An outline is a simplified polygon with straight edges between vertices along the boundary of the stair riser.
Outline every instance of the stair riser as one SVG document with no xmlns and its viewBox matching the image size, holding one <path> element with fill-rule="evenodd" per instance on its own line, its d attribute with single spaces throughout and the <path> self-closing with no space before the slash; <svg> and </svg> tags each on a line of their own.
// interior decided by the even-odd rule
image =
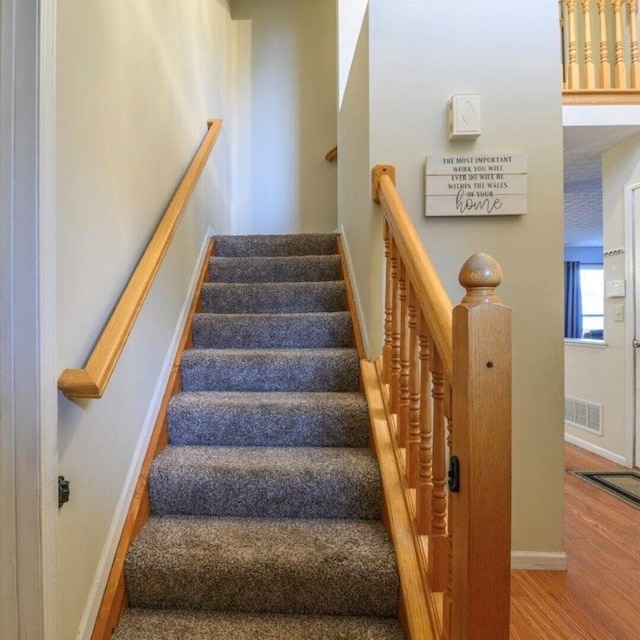
<svg viewBox="0 0 640 640">
<path fill-rule="evenodd" d="M 341 280 L 341 268 L 338 256 L 311 256 L 306 258 L 211 258 L 209 262 L 209 272 L 210 280 L 214 282 L 235 283 L 248 283 L 313 282 Z"/>
<path fill-rule="evenodd" d="M 199 314 L 194 317 L 193 332 L 194 346 L 198 348 L 241 349 L 298 348 L 347 348 L 352 346 L 352 323 L 348 312 L 338 314 L 301 314 L 296 316 L 286 315 L 237 315 Z"/>
<path fill-rule="evenodd" d="M 247 614 L 213 613 L 198 611 L 174 611 L 134 609 L 129 608 L 112 640 L 175 640 L 179 638 L 186 640 L 341 640 L 406 640 L 400 625 L 395 619 L 336 616 L 332 617 L 318 617 Z"/>
<path fill-rule="evenodd" d="M 275 235 L 253 236 L 217 236 L 215 242 L 215 255 L 221 257 L 277 256 L 331 255 L 337 253 L 337 234 L 301 234 L 280 236 Z"/>
<path fill-rule="evenodd" d="M 345 536 L 339 521 L 306 521 L 289 525 L 292 521 L 278 520 L 276 525 L 266 523 L 271 532 L 265 536 L 261 531 L 264 521 L 252 520 L 229 533 L 220 530 L 219 522 L 189 517 L 187 526 L 165 530 L 166 518 L 154 518 L 151 536 L 148 524 L 130 549 L 126 562 L 126 578 L 129 607 L 179 608 L 236 612 L 330 615 L 366 615 L 393 617 L 396 613 L 398 578 L 392 550 L 380 523 L 353 526 L 346 523 L 352 533 Z M 318 536 L 318 523 L 327 522 L 325 532 Z M 177 521 L 172 517 L 167 522 Z"/>
<path fill-rule="evenodd" d="M 202 290 L 201 303 L 203 312 L 227 314 L 236 313 L 295 313 L 338 312 L 346 310 L 347 306 L 344 282 L 327 282 L 325 283 L 292 283 L 278 286 L 271 283 L 263 284 L 233 284 L 205 283 Z"/>
<path fill-rule="evenodd" d="M 183 462 L 161 457 L 154 464 L 150 479 L 150 491 L 152 511 L 155 515 L 187 515 L 237 517 L 380 519 L 382 495 L 379 474 L 374 461 L 355 460 L 353 469 L 343 468 L 325 469 L 321 467 L 311 467 L 302 470 L 277 468 L 267 469 L 262 466 L 254 469 L 249 460 L 245 466 L 209 465 L 204 461 L 197 465 L 196 460 Z"/>
<path fill-rule="evenodd" d="M 213 402 L 204 397 L 186 400 L 182 397 L 177 397 L 170 402 L 168 414 L 169 443 L 176 445 L 243 446 L 367 447 L 368 443 L 369 415 L 365 402 L 348 402 L 324 397 L 303 402 L 269 402 L 260 398 L 243 405 L 236 402 Z"/>
<path fill-rule="evenodd" d="M 214 350 L 194 350 L 184 352 L 181 371 L 184 391 L 354 391 L 358 389 L 359 366 L 356 353 L 350 350 L 340 354 L 324 353 L 332 350 L 321 350 L 313 354 L 302 354 L 298 351 L 282 351 L 276 356 L 262 356 L 255 352 L 248 352 L 244 355 L 228 356 Z"/>
</svg>

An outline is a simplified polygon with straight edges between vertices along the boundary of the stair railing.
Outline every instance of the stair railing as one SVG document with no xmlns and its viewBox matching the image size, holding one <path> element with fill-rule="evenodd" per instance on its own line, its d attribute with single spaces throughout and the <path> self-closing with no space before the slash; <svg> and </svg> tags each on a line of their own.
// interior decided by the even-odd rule
<svg viewBox="0 0 640 640">
<path fill-rule="evenodd" d="M 562 41 L 563 73 L 563 86 L 565 102 L 640 102 L 640 49 L 638 37 L 638 0 L 559 0 Z"/>
<path fill-rule="evenodd" d="M 147 296 L 208 158 L 220 132 L 222 124 L 222 120 L 209 120 L 207 132 L 185 174 L 136 267 L 113 312 L 82 369 L 65 369 L 58 380 L 58 387 L 68 398 L 100 398 L 105 390 L 144 302 Z"/>
<path fill-rule="evenodd" d="M 501 269 L 495 260 L 486 254 L 475 254 L 461 267 L 460 282 L 467 292 L 455 309 L 395 188 L 395 168 L 380 164 L 372 170 L 373 194 L 385 213 L 384 232 L 386 266 L 384 345 L 378 373 L 388 405 L 389 423 L 412 517 L 417 556 L 423 558 L 423 582 L 431 593 L 442 593 L 438 627 L 444 640 L 505 640 L 509 639 L 511 515 L 511 310 L 502 304 L 494 291 L 501 281 Z"/>
</svg>

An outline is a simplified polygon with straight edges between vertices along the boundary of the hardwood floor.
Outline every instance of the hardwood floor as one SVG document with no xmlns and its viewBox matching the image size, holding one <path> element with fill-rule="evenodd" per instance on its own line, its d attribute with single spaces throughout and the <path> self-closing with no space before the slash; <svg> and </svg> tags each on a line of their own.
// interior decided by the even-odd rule
<svg viewBox="0 0 640 640">
<path fill-rule="evenodd" d="M 511 640 L 640 640 L 640 511 L 600 489 L 567 473 L 565 477 L 565 547 L 569 560 L 568 572 L 548 572 L 512 571 Z M 568 470 L 615 470 L 621 467 L 571 445 L 565 445 L 565 465 Z"/>
</svg>

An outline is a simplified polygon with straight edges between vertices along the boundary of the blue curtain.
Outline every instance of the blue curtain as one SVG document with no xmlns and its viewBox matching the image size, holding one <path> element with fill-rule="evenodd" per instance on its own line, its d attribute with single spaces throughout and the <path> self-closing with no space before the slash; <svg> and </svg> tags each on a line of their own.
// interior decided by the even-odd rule
<svg viewBox="0 0 640 640">
<path fill-rule="evenodd" d="M 564 299 L 565 303 L 565 338 L 582 338 L 582 309 L 581 298 L 580 275 L 580 263 L 577 261 L 565 261 L 565 295 Z"/>
</svg>

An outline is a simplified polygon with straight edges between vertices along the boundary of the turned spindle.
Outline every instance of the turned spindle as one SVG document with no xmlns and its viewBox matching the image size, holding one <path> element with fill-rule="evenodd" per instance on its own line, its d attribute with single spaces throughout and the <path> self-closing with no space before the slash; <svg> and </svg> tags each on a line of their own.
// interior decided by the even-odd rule
<svg viewBox="0 0 640 640">
<path fill-rule="evenodd" d="M 614 87 L 618 89 L 627 89 L 627 79 L 626 64 L 624 58 L 623 25 L 622 10 L 623 0 L 613 0 L 615 31 L 615 56 L 614 79 Z"/>
<path fill-rule="evenodd" d="M 600 32 L 600 55 L 599 86 L 600 89 L 607 89 L 611 88 L 611 70 L 610 57 L 608 45 L 607 27 L 606 4 L 607 0 L 596 0 L 599 14 Z"/>
<path fill-rule="evenodd" d="M 638 30 L 637 26 L 638 16 L 638 4 L 637 0 L 628 0 L 630 32 L 630 57 L 631 61 L 630 72 L 630 87 L 636 89 L 640 87 L 640 49 L 638 39 Z"/>
<path fill-rule="evenodd" d="M 595 69 L 592 51 L 593 46 L 592 39 L 591 16 L 591 10 L 592 0 L 581 0 L 583 12 L 584 55 L 583 78 L 583 88 L 590 89 L 594 89 L 596 85 L 595 80 Z"/>
<path fill-rule="evenodd" d="M 568 46 L 568 57 L 567 80 L 567 85 L 568 89 L 580 89 L 580 77 L 578 57 L 577 31 L 576 22 L 576 0 L 567 0 L 567 24 Z"/>
</svg>

